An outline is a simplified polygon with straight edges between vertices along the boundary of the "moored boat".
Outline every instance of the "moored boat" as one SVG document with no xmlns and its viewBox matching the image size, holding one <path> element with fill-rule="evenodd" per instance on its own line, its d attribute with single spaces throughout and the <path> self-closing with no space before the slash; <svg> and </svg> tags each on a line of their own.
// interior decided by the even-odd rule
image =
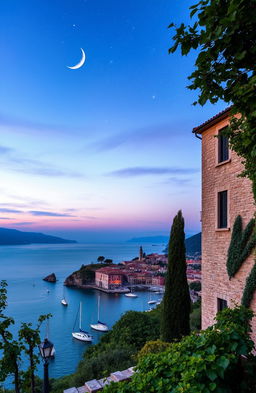
<svg viewBox="0 0 256 393">
<path fill-rule="evenodd" d="M 90 324 L 90 327 L 95 330 L 103 332 L 107 332 L 109 329 L 106 323 L 102 322 L 99 320 L 100 308 L 100 296 L 98 296 L 98 322 L 94 324 Z"/>
<path fill-rule="evenodd" d="M 74 331 L 74 329 L 73 328 L 72 336 L 76 339 L 80 341 L 87 342 L 91 342 L 93 338 L 89 333 L 83 330 L 82 329 L 82 304 L 80 301 L 79 312 L 79 331 Z M 77 321 L 77 316 L 76 319 Z M 75 323 L 76 325 L 76 320 Z"/>
<path fill-rule="evenodd" d="M 133 298 L 136 298 L 137 296 L 135 293 L 131 292 L 127 293 L 124 295 L 127 297 Z"/>
</svg>

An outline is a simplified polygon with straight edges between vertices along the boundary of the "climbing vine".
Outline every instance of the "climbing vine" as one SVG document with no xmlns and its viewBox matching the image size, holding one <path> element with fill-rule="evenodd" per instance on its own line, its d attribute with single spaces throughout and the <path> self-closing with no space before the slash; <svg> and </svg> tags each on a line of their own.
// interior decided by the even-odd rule
<svg viewBox="0 0 256 393">
<path fill-rule="evenodd" d="M 248 308 L 249 308 L 253 297 L 253 295 L 256 289 L 256 263 L 255 263 L 252 269 L 250 274 L 247 278 L 246 283 L 243 294 L 241 304 Z"/>
<path fill-rule="evenodd" d="M 227 265 L 227 270 L 229 278 L 234 277 L 244 262 L 252 252 L 256 245 L 256 232 L 254 231 L 255 227 L 255 219 L 251 219 L 243 231 L 242 224 L 242 216 L 238 215 L 234 223 L 231 240 L 228 252 Z"/>
<path fill-rule="evenodd" d="M 253 250 L 256 246 L 256 223 L 255 219 L 251 219 L 244 230 L 242 224 L 242 217 L 238 215 L 234 223 L 230 244 L 228 252 L 227 265 L 227 271 L 230 279 L 235 276 L 245 260 L 250 256 Z M 254 293 L 256 289 L 256 261 L 249 275 L 246 280 L 246 284 L 244 290 L 241 303 L 246 307 L 249 307 Z"/>
</svg>

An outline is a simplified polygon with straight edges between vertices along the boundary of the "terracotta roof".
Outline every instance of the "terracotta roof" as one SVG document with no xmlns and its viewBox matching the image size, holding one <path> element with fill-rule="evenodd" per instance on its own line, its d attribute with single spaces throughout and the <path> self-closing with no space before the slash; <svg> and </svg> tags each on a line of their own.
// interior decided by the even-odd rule
<svg viewBox="0 0 256 393">
<path fill-rule="evenodd" d="M 97 268 L 96 273 L 99 272 L 105 274 L 123 274 L 123 270 L 118 267 L 103 267 L 98 269 Z"/>
<path fill-rule="evenodd" d="M 193 128 L 192 132 L 195 133 L 200 134 L 209 128 L 225 118 L 228 117 L 232 108 L 232 106 L 231 106 L 220 112 L 211 118 L 200 125 L 196 127 Z"/>
</svg>

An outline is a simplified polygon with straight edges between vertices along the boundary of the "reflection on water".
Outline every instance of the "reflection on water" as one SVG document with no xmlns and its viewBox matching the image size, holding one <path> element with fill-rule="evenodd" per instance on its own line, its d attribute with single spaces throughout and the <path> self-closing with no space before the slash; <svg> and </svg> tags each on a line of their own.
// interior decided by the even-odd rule
<svg viewBox="0 0 256 393">
<path fill-rule="evenodd" d="M 0 257 L 1 279 L 6 279 L 8 283 L 8 314 L 14 317 L 17 326 L 14 327 L 14 334 L 21 322 L 36 322 L 40 314 L 52 313 L 49 330 L 49 338 L 54 344 L 56 351 L 56 359 L 50 363 L 50 377 L 57 377 L 73 373 L 84 351 L 90 344 L 77 341 L 71 335 L 80 300 L 83 304 L 83 317 L 82 324 L 83 328 L 92 334 L 94 338 L 93 343 L 97 343 L 103 333 L 91 330 L 89 325 L 97 320 L 97 301 L 98 291 L 92 290 L 83 291 L 79 289 L 65 288 L 65 297 L 68 302 L 68 307 L 64 307 L 61 303 L 63 295 L 63 283 L 65 278 L 83 264 L 96 262 L 98 256 L 103 255 L 107 258 L 111 258 L 115 263 L 124 260 L 129 260 L 137 256 L 139 251 L 139 245 L 132 243 L 119 243 L 115 244 L 90 244 L 52 245 L 39 245 L 4 247 L 0 247 Z M 134 310 L 143 311 L 149 308 L 147 303 L 149 299 L 148 293 L 140 292 L 138 298 L 128 298 L 123 295 L 101 293 L 100 310 L 100 318 L 111 327 L 125 311 L 132 309 Z M 142 247 L 146 253 L 155 252 L 161 253 L 164 245 L 154 246 L 146 244 Z M 53 272 L 57 275 L 58 282 L 54 284 L 43 281 L 42 278 Z M 42 338 L 45 333 L 45 327 L 42 327 Z M 161 295 L 153 295 L 157 298 Z"/>
</svg>

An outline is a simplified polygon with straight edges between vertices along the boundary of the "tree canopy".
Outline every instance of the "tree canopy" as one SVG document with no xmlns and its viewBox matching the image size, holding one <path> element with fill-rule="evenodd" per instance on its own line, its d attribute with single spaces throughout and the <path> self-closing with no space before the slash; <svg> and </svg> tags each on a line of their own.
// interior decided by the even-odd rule
<svg viewBox="0 0 256 393">
<path fill-rule="evenodd" d="M 182 55 L 186 55 L 192 50 L 199 50 L 195 65 L 195 69 L 189 77 L 191 84 L 187 87 L 192 90 L 199 90 L 199 96 L 195 104 L 203 105 L 208 101 L 214 104 L 220 100 L 232 105 L 231 111 L 233 115 L 241 114 L 241 118 L 232 117 L 231 125 L 226 132 L 233 150 L 237 152 L 244 160 L 245 170 L 243 174 L 252 180 L 254 196 L 256 201 L 256 76 L 256 31 L 255 27 L 256 19 L 256 0 L 202 0 L 190 7 L 190 17 L 196 21 L 187 27 L 183 22 L 179 27 L 171 23 L 169 27 L 175 28 L 176 33 L 173 37 L 174 43 L 168 52 L 173 53 L 180 47 Z"/>
</svg>

